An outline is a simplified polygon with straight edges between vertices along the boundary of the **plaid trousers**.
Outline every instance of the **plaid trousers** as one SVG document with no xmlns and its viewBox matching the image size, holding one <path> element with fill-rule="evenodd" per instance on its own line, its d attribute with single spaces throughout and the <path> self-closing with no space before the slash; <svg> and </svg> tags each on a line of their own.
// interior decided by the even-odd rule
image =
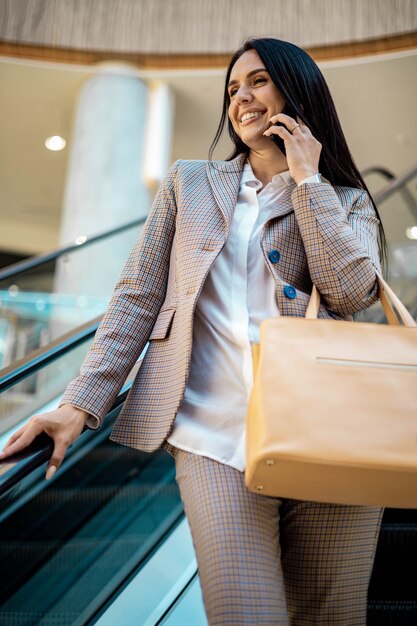
<svg viewBox="0 0 417 626">
<path fill-rule="evenodd" d="M 340 505 L 269 497 L 250 492 L 244 484 L 244 474 L 236 469 L 203 456 L 185 452 L 164 441 L 163 448 L 175 458 L 176 477 L 195 548 L 205 609 L 210 626 L 278 625 L 287 626 L 366 626 L 368 588 L 373 566 L 383 509 L 373 507 Z"/>
</svg>

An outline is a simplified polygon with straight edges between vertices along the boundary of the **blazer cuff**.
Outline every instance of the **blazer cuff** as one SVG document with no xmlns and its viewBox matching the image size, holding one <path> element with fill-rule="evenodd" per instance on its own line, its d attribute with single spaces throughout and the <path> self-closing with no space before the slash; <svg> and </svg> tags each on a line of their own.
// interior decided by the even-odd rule
<svg viewBox="0 0 417 626">
<path fill-rule="evenodd" d="M 97 430 L 101 427 L 102 421 L 99 417 L 90 413 L 87 418 L 85 423 L 85 427 L 92 430 Z M 68 404 L 83 411 L 89 412 L 87 409 L 75 403 L 71 402 L 67 402 L 62 399 L 58 406 L 58 408 L 67 404 Z"/>
<path fill-rule="evenodd" d="M 87 419 L 85 423 L 85 424 L 88 428 L 92 430 L 96 430 L 100 428 L 101 424 L 99 418 L 96 416 L 90 414 Z"/>
</svg>

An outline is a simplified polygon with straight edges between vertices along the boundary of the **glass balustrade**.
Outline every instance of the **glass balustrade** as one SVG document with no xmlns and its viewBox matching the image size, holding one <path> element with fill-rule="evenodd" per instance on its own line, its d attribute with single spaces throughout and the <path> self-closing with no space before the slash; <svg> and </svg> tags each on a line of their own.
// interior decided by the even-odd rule
<svg viewBox="0 0 417 626">
<path fill-rule="evenodd" d="M 6 367 L 75 328 L 103 314 L 128 255 L 143 227 L 143 224 L 90 243 L 78 246 L 58 256 L 58 258 L 8 278 L 0 279 L 0 369 Z"/>
</svg>

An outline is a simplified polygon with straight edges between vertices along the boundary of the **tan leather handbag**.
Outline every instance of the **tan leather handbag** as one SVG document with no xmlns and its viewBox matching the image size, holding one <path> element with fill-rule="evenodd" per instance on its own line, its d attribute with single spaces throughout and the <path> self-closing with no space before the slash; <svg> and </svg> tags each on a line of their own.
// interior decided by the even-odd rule
<svg viewBox="0 0 417 626">
<path fill-rule="evenodd" d="M 260 324 L 260 344 L 252 345 L 254 362 L 254 384 L 250 398 L 246 420 L 247 431 L 245 483 L 250 490 L 264 495 L 322 502 L 407 508 L 417 508 L 417 325 L 410 314 L 386 282 L 378 277 L 380 297 L 389 325 L 336 320 L 317 319 L 320 295 L 314 286 L 305 318 L 281 317 L 266 320 Z"/>
</svg>

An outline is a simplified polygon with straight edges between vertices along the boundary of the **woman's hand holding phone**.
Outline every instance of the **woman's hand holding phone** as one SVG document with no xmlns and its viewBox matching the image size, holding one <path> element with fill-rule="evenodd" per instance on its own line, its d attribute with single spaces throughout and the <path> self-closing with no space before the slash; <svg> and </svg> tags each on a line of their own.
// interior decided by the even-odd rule
<svg viewBox="0 0 417 626">
<path fill-rule="evenodd" d="M 286 107 L 283 112 L 273 116 L 269 120 L 272 125 L 268 130 L 264 132 L 264 135 L 270 137 L 286 157 L 290 174 L 297 184 L 306 178 L 319 172 L 319 163 L 322 146 L 320 142 L 313 136 L 310 130 L 302 121 L 298 116 L 292 117 L 286 113 Z"/>
<path fill-rule="evenodd" d="M 52 455 L 47 467 L 46 475 L 46 479 L 49 480 L 60 466 L 63 460 L 68 447 L 81 433 L 84 427 L 89 414 L 82 410 L 71 405 L 64 405 L 53 411 L 37 415 L 33 417 L 23 426 L 13 434 L 0 454 L 0 461 L 23 450 L 30 445 L 37 436 L 44 432 L 54 441 L 54 447 Z"/>
</svg>

